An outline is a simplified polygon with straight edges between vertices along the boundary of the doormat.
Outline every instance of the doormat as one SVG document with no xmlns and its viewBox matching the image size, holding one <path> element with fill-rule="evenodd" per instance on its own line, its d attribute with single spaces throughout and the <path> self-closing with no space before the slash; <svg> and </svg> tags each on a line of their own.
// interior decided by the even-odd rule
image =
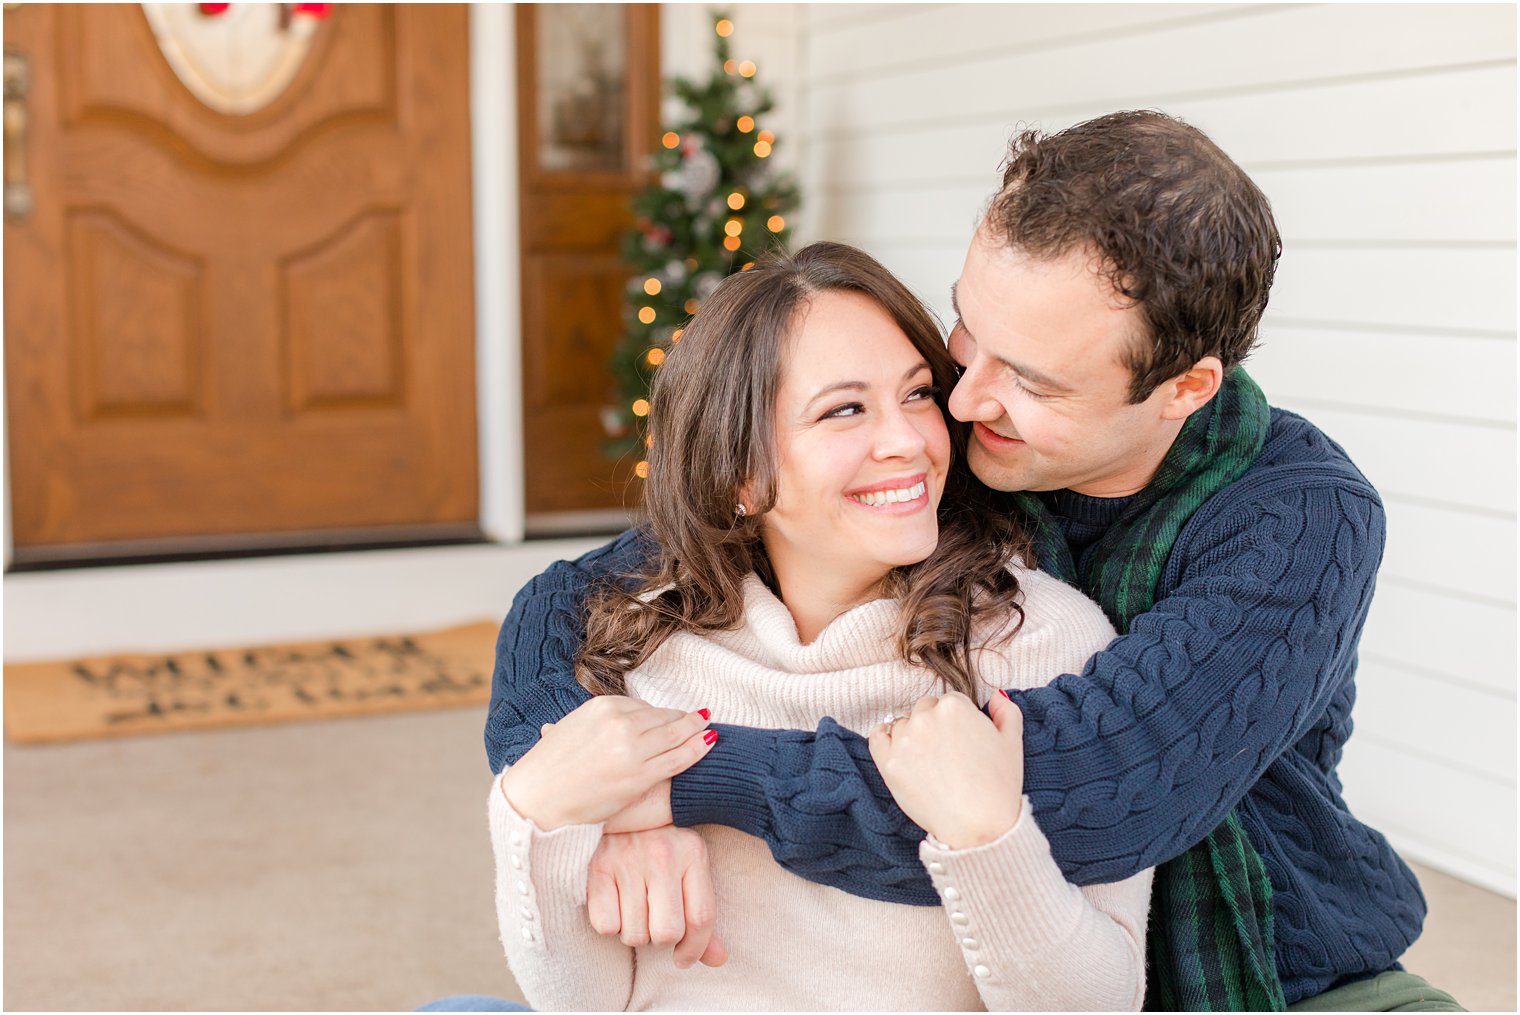
<svg viewBox="0 0 1520 1015">
<path fill-rule="evenodd" d="M 4 665 L 4 725 L 7 738 L 16 743 L 36 743 L 475 705 L 488 702 L 498 623 L 481 622 L 429 633 L 361 637 L 306 643 L 166 654 L 124 654 L 61 662 L 9 664 Z"/>
</svg>

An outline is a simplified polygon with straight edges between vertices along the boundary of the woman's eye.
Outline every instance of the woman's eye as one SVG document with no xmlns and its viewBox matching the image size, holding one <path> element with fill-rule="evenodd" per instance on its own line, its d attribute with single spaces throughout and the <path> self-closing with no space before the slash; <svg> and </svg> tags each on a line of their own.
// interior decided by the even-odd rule
<svg viewBox="0 0 1520 1015">
<path fill-rule="evenodd" d="M 908 400 L 922 400 L 927 399 L 931 400 L 937 397 L 940 393 L 940 388 L 932 385 L 925 385 L 917 388 L 908 394 Z"/>
<path fill-rule="evenodd" d="M 845 418 L 857 415 L 864 411 L 863 404 L 856 402 L 852 402 L 834 408 L 829 410 L 822 415 L 819 419 L 840 418 Z"/>
</svg>

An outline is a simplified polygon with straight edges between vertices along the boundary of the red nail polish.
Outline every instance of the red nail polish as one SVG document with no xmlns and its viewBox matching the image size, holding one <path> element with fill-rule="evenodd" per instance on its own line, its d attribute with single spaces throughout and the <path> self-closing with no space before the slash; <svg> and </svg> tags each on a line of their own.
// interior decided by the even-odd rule
<svg viewBox="0 0 1520 1015">
<path fill-rule="evenodd" d="M 1001 695 L 1007 700 L 1012 700 L 1005 690 L 999 688 L 998 693 Z"/>
<path fill-rule="evenodd" d="M 698 709 L 697 712 L 704 720 L 710 720 L 710 710 L 706 708 Z"/>
<path fill-rule="evenodd" d="M 704 731 L 703 738 L 704 742 L 708 745 L 712 745 L 718 739 L 718 735 L 717 731 L 711 730 Z"/>
</svg>

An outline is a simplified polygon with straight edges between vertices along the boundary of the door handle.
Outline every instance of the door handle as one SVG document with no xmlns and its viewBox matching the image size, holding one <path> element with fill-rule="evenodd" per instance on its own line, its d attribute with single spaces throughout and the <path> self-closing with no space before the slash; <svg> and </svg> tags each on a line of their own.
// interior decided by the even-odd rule
<svg viewBox="0 0 1520 1015">
<path fill-rule="evenodd" d="M 33 207 L 33 194 L 27 173 L 27 140 L 30 126 L 27 99 L 30 86 L 31 71 L 28 59 L 16 50 L 5 50 L 3 69 L 4 95 L 3 121 L 4 128 L 4 212 L 7 219 L 20 220 L 28 216 Z"/>
</svg>

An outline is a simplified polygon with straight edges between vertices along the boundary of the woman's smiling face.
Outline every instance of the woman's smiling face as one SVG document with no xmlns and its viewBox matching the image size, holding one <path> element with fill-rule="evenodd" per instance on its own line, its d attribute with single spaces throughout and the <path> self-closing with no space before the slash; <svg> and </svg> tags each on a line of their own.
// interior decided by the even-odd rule
<svg viewBox="0 0 1520 1015">
<path fill-rule="evenodd" d="M 874 585 L 894 567 L 923 561 L 939 542 L 937 513 L 951 456 L 949 434 L 938 403 L 929 364 L 889 314 L 870 298 L 854 291 L 826 291 L 814 295 L 800 313 L 787 349 L 775 407 L 776 503 L 761 519 L 765 548 L 778 575 L 821 575 L 831 581 Z"/>
</svg>

